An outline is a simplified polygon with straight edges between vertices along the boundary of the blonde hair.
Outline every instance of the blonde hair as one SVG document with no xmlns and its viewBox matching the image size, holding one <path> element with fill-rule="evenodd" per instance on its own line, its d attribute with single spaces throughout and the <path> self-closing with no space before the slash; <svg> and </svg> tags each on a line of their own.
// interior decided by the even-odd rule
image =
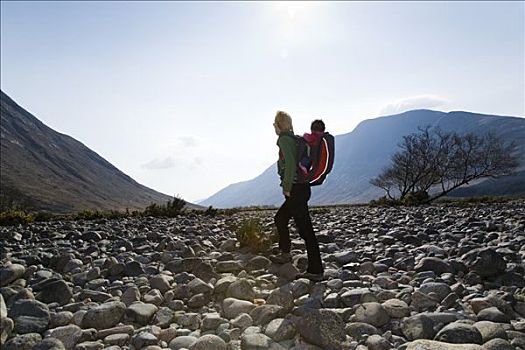
<svg viewBox="0 0 525 350">
<path fill-rule="evenodd" d="M 291 118 L 286 112 L 281 111 L 277 111 L 275 118 L 275 122 L 278 128 L 283 131 L 293 131 L 292 119 Z"/>
</svg>

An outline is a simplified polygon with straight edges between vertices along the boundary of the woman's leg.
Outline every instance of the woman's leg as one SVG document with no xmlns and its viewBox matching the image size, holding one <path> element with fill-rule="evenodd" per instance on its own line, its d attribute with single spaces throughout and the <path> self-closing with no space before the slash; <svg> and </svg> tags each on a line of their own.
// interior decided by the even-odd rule
<svg viewBox="0 0 525 350">
<path fill-rule="evenodd" d="M 287 198 L 275 215 L 274 220 L 279 236 L 279 247 L 282 253 L 289 253 L 291 248 L 291 241 L 288 226 L 289 221 L 291 217 L 290 211 L 289 211 L 287 202 L 289 202 Z"/>
<path fill-rule="evenodd" d="M 308 202 L 311 193 L 309 184 L 296 184 L 292 190 L 291 199 L 289 205 L 289 210 L 293 217 L 298 229 L 300 235 L 305 241 L 308 259 L 308 267 L 307 272 L 315 274 L 323 273 L 324 272 L 320 255 L 319 245 L 313 230 L 311 219 L 308 207 Z"/>
</svg>

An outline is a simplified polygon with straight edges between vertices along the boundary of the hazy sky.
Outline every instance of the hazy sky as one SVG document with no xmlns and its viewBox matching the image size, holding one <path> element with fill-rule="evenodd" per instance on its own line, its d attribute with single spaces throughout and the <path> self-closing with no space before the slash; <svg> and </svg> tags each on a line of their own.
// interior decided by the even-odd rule
<svg viewBox="0 0 525 350">
<path fill-rule="evenodd" d="M 349 133 L 361 120 L 416 108 L 428 108 L 446 111 L 459 110 L 503 115 L 524 116 L 525 2 L 334 2 L 328 3 L 240 2 L 40 2 L 1 2 L 1 89 L 49 126 L 82 142 L 140 183 L 170 195 L 177 194 L 188 200 L 202 199 L 231 183 L 253 178 L 276 160 L 277 150 L 272 124 L 275 111 L 281 109 L 291 113 L 296 133 L 306 132 L 312 119 L 322 117 L 333 134 Z"/>
</svg>

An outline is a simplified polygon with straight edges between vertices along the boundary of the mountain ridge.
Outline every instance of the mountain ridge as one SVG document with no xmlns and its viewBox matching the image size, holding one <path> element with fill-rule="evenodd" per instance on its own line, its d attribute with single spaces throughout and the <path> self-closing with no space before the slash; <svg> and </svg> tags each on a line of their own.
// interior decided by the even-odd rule
<svg viewBox="0 0 525 350">
<path fill-rule="evenodd" d="M 171 197 L 161 193 L 140 184 L 83 143 L 68 135 L 57 131 L 49 127 L 28 111 L 19 105 L 4 92 L 0 90 L 1 110 L 1 174 L 0 186 L 4 195 L 12 194 L 16 197 L 20 197 L 31 207 L 41 210 L 47 210 L 61 213 L 88 209 L 97 210 L 111 210 L 142 209 L 151 203 L 166 203 Z"/>
<path fill-rule="evenodd" d="M 389 164 L 390 157 L 397 149 L 397 145 L 403 136 L 417 131 L 419 127 L 438 126 L 447 132 L 453 130 L 462 133 L 470 132 L 479 133 L 492 131 L 506 139 L 518 140 L 518 152 L 522 167 L 525 161 L 525 118 L 513 116 L 503 116 L 457 111 L 444 112 L 427 109 L 417 109 L 393 115 L 367 119 L 360 122 L 352 131 L 335 136 L 336 142 L 336 152 L 334 169 L 322 186 L 312 188 L 311 204 L 336 204 L 363 203 L 383 195 L 383 191 L 368 184 L 371 178 L 378 175 L 382 168 Z M 231 184 L 199 203 L 203 205 L 211 205 L 217 207 L 228 207 L 258 205 L 279 205 L 283 200 L 274 163 L 253 179 Z M 525 193 L 525 188 L 519 187 L 520 193 Z M 480 191 L 485 194 L 491 192 L 486 190 Z"/>
</svg>

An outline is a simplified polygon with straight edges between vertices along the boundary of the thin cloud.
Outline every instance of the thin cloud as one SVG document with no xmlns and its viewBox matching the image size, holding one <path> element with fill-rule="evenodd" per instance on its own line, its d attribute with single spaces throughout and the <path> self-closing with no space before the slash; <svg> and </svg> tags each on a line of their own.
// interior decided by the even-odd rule
<svg viewBox="0 0 525 350">
<path fill-rule="evenodd" d="M 388 104 L 382 108 L 380 114 L 383 115 L 387 115 L 394 114 L 416 109 L 427 109 L 441 107 L 447 105 L 449 101 L 447 99 L 437 95 L 428 94 L 426 95 L 419 95 L 400 99 L 395 101 Z"/>
<path fill-rule="evenodd" d="M 178 141 L 182 144 L 183 147 L 194 147 L 198 146 L 199 143 L 197 139 L 193 137 L 189 136 L 181 136 L 183 137 L 178 137 Z"/>
<path fill-rule="evenodd" d="M 142 165 L 141 167 L 145 169 L 155 170 L 162 169 L 167 169 L 175 167 L 177 163 L 175 159 L 174 158 L 170 156 L 163 159 L 155 159 L 149 162 Z"/>
</svg>

